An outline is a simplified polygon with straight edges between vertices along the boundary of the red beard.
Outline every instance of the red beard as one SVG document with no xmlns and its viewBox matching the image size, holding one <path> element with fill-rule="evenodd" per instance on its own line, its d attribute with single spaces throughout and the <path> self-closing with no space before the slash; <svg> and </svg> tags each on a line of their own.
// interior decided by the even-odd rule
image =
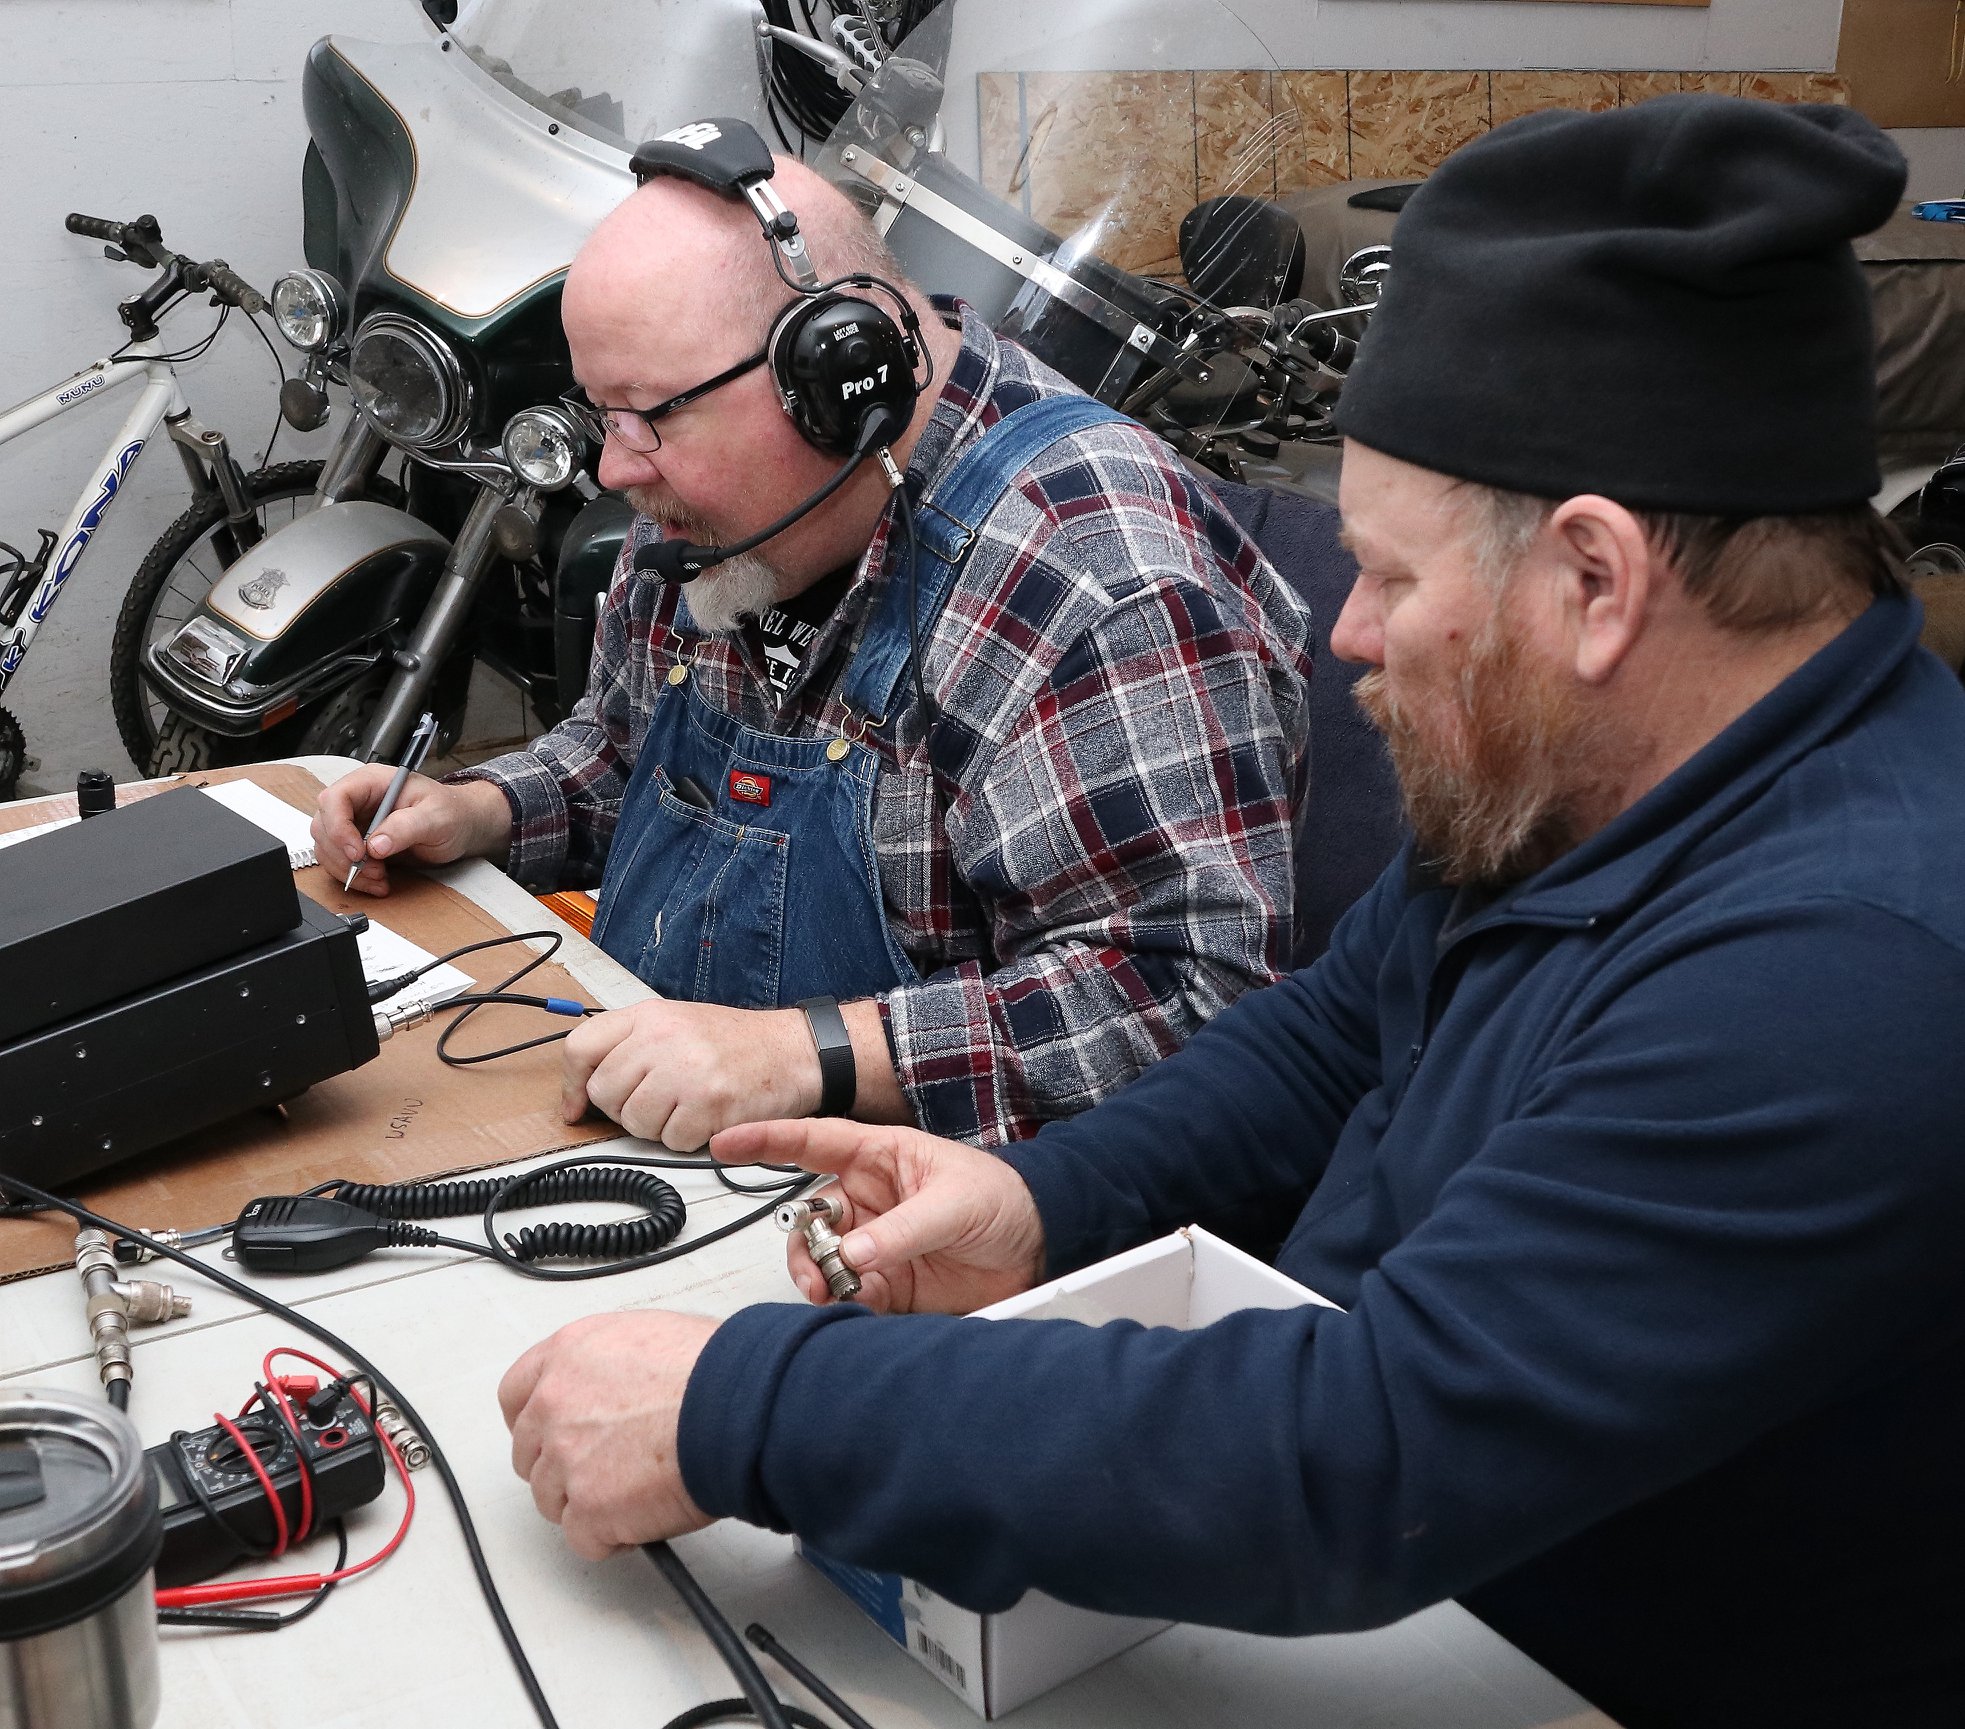
<svg viewBox="0 0 1965 1729">
<path fill-rule="evenodd" d="M 1353 693 L 1360 706 L 1387 740 L 1420 858 L 1434 866 L 1445 883 L 1497 888 L 1531 877 L 1584 839 L 1602 820 L 1617 766 L 1631 751 L 1558 668 L 1531 655 L 1504 627 L 1505 603 L 1498 603 L 1487 624 L 1446 669 L 1440 700 L 1425 711 L 1392 695 L 1382 668 L 1359 680 Z"/>
</svg>

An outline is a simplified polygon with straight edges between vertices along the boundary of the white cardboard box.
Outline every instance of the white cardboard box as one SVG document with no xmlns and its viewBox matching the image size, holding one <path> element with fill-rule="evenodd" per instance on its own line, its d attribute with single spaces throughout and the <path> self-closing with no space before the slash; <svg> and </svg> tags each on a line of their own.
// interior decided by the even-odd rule
<svg viewBox="0 0 1965 1729">
<path fill-rule="evenodd" d="M 1163 1630 L 1170 1622 L 1116 1616 L 1075 1608 L 1033 1590 L 1008 1611 L 983 1616 L 961 1608 L 915 1582 L 842 1563 L 800 1544 L 800 1553 L 984 1719 L 994 1719 Z M 1120 1319 L 1183 1329 L 1203 1328 L 1239 1310 L 1333 1304 L 1200 1228 L 1190 1227 L 977 1312 L 983 1318 L 1066 1318 L 1097 1325 Z"/>
</svg>

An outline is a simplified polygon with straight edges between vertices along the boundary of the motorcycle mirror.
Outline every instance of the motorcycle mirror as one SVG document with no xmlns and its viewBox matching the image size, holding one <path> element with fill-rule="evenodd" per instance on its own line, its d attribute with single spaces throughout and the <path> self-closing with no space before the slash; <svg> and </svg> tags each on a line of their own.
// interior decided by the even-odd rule
<svg viewBox="0 0 1965 1729">
<path fill-rule="evenodd" d="M 1343 304 L 1350 306 L 1364 306 L 1377 300 L 1391 274 L 1393 247 L 1381 243 L 1360 249 L 1344 261 L 1338 274 L 1338 292 Z"/>
<path fill-rule="evenodd" d="M 306 432 L 318 429 L 329 417 L 329 401 L 327 393 L 301 376 L 284 381 L 279 393 L 279 404 L 282 417 L 297 431 Z"/>
</svg>

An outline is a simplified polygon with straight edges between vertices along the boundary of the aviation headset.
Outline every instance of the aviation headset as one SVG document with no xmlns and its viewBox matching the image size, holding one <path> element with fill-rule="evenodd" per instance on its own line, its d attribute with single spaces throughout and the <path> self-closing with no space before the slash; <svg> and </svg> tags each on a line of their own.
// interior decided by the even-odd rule
<svg viewBox="0 0 1965 1729">
<path fill-rule="evenodd" d="M 775 168 L 769 149 L 754 128 L 742 120 L 718 117 L 684 125 L 640 146 L 630 162 L 639 184 L 662 175 L 684 178 L 730 200 L 746 202 L 758 219 L 779 277 L 798 296 L 777 316 L 766 340 L 766 362 L 784 410 L 805 440 L 819 450 L 846 460 L 824 488 L 759 534 L 719 549 L 668 540 L 640 549 L 634 567 L 673 582 L 687 582 L 707 568 L 770 539 L 826 500 L 866 460 L 908 426 L 927 380 L 916 381 L 925 351 L 917 315 L 901 288 L 861 272 L 821 283 L 795 216 L 770 184 Z M 894 303 L 898 318 L 860 292 L 879 292 Z"/>
</svg>

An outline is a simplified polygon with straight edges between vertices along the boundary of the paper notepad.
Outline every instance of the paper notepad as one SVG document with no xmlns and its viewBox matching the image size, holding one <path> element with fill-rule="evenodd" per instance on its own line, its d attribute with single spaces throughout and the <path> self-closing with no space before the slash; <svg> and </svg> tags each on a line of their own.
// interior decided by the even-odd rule
<svg viewBox="0 0 1965 1729">
<path fill-rule="evenodd" d="M 357 938 L 366 980 L 371 984 L 399 976 L 431 961 L 434 956 L 373 919 Z M 447 964 L 432 969 L 406 988 L 374 1006 L 389 1008 L 420 1002 L 438 1006 L 476 987 L 473 980 L 457 967 Z"/>
<path fill-rule="evenodd" d="M 241 780 L 199 788 L 204 795 L 224 805 L 281 841 L 286 846 L 291 867 L 296 870 L 314 865 L 316 857 L 309 816 L 250 781 Z"/>
</svg>

